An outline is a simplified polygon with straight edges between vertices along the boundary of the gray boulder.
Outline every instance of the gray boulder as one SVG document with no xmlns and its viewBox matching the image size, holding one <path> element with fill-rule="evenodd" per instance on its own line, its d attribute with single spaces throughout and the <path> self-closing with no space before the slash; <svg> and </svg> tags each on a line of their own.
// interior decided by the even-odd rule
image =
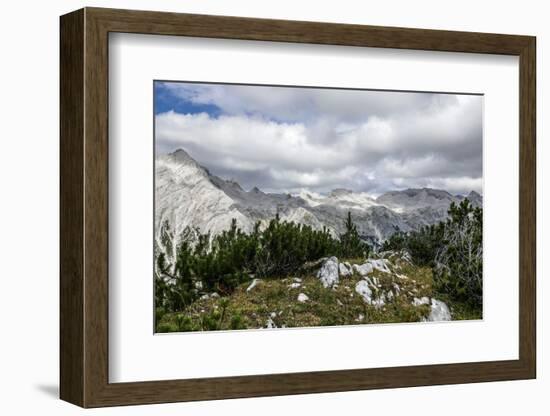
<svg viewBox="0 0 550 416">
<path fill-rule="evenodd" d="M 387 265 L 388 261 L 385 259 L 369 259 L 368 262 L 375 269 L 385 273 L 389 273 L 391 272 Z"/>
<path fill-rule="evenodd" d="M 373 266 L 369 263 L 368 262 L 361 265 L 353 265 L 353 268 L 359 275 L 364 276 L 365 276 L 373 272 Z"/>
<path fill-rule="evenodd" d="M 340 276 L 345 277 L 350 276 L 352 273 L 352 271 L 349 264 L 345 263 L 339 263 L 339 272 Z"/>
<path fill-rule="evenodd" d="M 363 280 L 361 280 L 356 284 L 355 289 L 356 293 L 357 293 L 362 297 L 364 302 L 368 304 L 372 304 L 372 291 L 367 281 Z"/>
<path fill-rule="evenodd" d="M 431 310 L 429 315 L 427 319 L 429 321 L 451 321 L 452 317 L 449 309 L 447 305 L 443 302 L 432 298 L 431 301 Z"/>
<path fill-rule="evenodd" d="M 413 300 L 412 304 L 415 306 L 427 305 L 430 304 L 430 300 L 429 298 L 424 296 L 425 297 L 420 298 L 414 297 Z"/>
<path fill-rule="evenodd" d="M 325 288 L 331 288 L 339 282 L 339 270 L 338 259 L 335 257 L 330 257 L 324 262 L 321 268 L 318 272 L 317 276 Z"/>
<path fill-rule="evenodd" d="M 303 303 L 308 301 L 309 299 L 309 298 L 306 294 L 302 293 L 300 293 L 297 298 L 297 301 Z"/>
</svg>

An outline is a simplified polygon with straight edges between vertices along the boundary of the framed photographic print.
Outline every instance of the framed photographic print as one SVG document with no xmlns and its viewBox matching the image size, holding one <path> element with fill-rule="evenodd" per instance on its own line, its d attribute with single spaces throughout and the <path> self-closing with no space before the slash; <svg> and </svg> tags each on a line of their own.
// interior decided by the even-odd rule
<svg viewBox="0 0 550 416">
<path fill-rule="evenodd" d="M 61 16 L 61 398 L 84 407 L 91 407 L 522 379 L 536 377 L 535 174 L 535 37 L 90 8 Z"/>
</svg>

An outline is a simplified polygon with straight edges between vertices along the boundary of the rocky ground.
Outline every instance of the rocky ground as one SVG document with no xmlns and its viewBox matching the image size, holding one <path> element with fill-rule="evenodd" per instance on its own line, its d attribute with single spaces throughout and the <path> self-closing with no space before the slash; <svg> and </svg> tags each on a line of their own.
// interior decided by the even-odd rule
<svg viewBox="0 0 550 416">
<path fill-rule="evenodd" d="M 469 309 L 466 305 L 458 304 L 434 292 L 432 288 L 432 273 L 430 267 L 418 267 L 413 264 L 407 252 L 384 252 L 373 258 L 340 260 L 332 257 L 304 266 L 304 271 L 300 275 L 277 279 L 253 279 L 239 287 L 231 296 L 221 297 L 215 293 L 205 295 L 185 310 L 178 313 L 157 314 L 157 332 L 169 332 L 238 329 L 282 328 L 360 324 L 459 320 L 464 319 L 481 319 L 481 312 Z"/>
</svg>

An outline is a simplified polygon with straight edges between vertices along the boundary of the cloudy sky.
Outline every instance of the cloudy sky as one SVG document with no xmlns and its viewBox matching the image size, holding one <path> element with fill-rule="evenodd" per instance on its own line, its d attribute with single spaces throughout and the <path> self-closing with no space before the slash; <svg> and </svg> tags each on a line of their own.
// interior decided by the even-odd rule
<svg viewBox="0 0 550 416">
<path fill-rule="evenodd" d="M 339 187 L 378 195 L 389 190 L 424 187 L 444 189 L 452 193 L 482 192 L 482 96 L 360 90 L 325 89 L 169 82 L 155 82 L 155 139 L 157 155 L 183 148 L 196 160 L 217 176 L 238 181 L 246 190 L 256 186 L 267 192 L 296 192 L 303 188 L 323 193 Z"/>
</svg>

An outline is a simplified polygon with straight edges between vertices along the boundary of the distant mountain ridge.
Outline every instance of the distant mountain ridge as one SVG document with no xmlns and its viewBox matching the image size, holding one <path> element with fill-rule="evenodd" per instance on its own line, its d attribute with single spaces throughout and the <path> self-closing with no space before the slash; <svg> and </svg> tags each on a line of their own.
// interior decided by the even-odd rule
<svg viewBox="0 0 550 416">
<path fill-rule="evenodd" d="M 365 240 L 382 241 L 397 231 L 410 231 L 425 225 L 433 224 L 445 218 L 450 204 L 462 201 L 465 197 L 451 194 L 443 190 L 426 188 L 391 191 L 374 198 L 367 194 L 338 188 L 325 195 L 304 191 L 297 195 L 265 193 L 257 188 L 246 191 L 236 181 L 223 179 L 212 174 L 197 162 L 182 148 L 172 153 L 158 156 L 155 165 L 155 231 L 157 243 L 168 235 L 176 244 L 185 230 L 200 228 L 200 232 L 209 232 L 215 235 L 228 228 L 233 217 L 244 232 L 250 232 L 257 221 L 267 224 L 278 212 L 281 219 L 308 225 L 316 229 L 326 227 L 336 236 L 343 231 L 345 217 L 349 210 L 360 234 Z M 473 191 L 466 197 L 476 206 L 482 206 L 482 196 Z"/>
</svg>

